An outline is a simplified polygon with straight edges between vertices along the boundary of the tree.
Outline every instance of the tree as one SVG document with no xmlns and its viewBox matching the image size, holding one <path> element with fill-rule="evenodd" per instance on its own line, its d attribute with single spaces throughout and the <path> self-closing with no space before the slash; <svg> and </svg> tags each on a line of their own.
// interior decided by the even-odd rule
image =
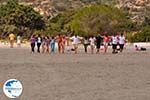
<svg viewBox="0 0 150 100">
<path fill-rule="evenodd" d="M 55 17 L 49 20 L 47 24 L 46 30 L 45 30 L 47 34 L 50 32 L 50 34 L 55 34 L 60 33 L 65 34 L 70 32 L 70 29 L 67 27 L 64 26 L 72 20 L 72 16 L 75 14 L 75 11 L 67 11 L 59 14 Z"/>
<path fill-rule="evenodd" d="M 119 31 L 123 31 L 128 30 L 128 28 L 132 27 L 132 23 L 126 16 L 123 12 L 124 11 L 119 10 L 119 9 L 112 6 L 104 5 L 100 4 L 102 5 L 93 5 L 87 6 L 76 11 L 72 19 L 69 23 L 64 26 L 67 27 L 68 27 L 77 34 L 86 35 L 94 34 L 94 33 L 107 31 L 110 32 Z"/>
<path fill-rule="evenodd" d="M 34 9 L 30 6 L 20 5 L 17 0 L 9 0 L 4 4 L 0 5 L 0 22 L 1 26 L 0 27 L 0 31 L 1 33 L 5 33 L 7 34 L 11 32 L 15 33 L 16 34 L 21 33 L 23 35 L 28 35 L 24 33 L 26 32 L 24 31 L 31 30 L 35 30 L 44 28 L 45 23 L 42 19 L 42 17 L 38 12 L 34 11 Z"/>
</svg>

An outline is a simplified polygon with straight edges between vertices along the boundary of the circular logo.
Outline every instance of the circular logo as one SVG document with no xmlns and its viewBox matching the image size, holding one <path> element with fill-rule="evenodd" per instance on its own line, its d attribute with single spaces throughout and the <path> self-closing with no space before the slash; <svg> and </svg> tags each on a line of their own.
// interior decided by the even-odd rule
<svg viewBox="0 0 150 100">
<path fill-rule="evenodd" d="M 10 79 L 6 81 L 3 86 L 3 91 L 6 96 L 10 98 L 16 98 L 20 96 L 22 92 L 23 88 L 21 82 L 16 79 Z"/>
</svg>

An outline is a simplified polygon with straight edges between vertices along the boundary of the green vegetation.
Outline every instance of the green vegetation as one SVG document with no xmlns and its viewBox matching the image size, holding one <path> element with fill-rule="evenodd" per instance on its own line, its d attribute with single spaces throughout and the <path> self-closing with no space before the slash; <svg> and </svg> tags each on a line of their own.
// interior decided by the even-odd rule
<svg viewBox="0 0 150 100">
<path fill-rule="evenodd" d="M 114 7 L 105 5 L 91 5 L 93 6 L 88 6 L 84 8 L 77 10 L 73 16 L 72 20 L 65 26 L 68 27 L 77 34 L 88 35 L 95 34 L 97 33 L 106 31 L 112 33 L 112 32 L 121 31 L 125 31 L 129 30 L 132 26 L 132 24 L 130 20 L 128 19 L 127 18 L 125 14 L 120 10 Z"/>
<path fill-rule="evenodd" d="M 45 30 L 46 34 L 54 34 L 59 33 L 66 34 L 71 33 L 70 28 L 66 27 L 65 25 L 69 23 L 72 19 L 72 16 L 76 13 L 73 11 L 67 11 L 63 13 L 61 13 L 52 19 L 48 20 L 47 26 L 46 26 Z"/>
<path fill-rule="evenodd" d="M 21 5 L 16 1 L 18 0 L 10 0 L 5 4 L 0 5 L 0 32 L 2 35 L 6 35 L 10 33 L 11 32 L 16 33 L 14 34 L 19 34 L 26 35 L 27 37 L 28 32 L 30 32 L 37 29 L 37 30 L 40 29 L 44 28 L 44 24 L 45 24 L 43 20 L 42 21 L 42 16 L 37 12 L 35 12 L 31 6 L 27 6 Z"/>
<path fill-rule="evenodd" d="M 150 8 L 146 8 L 147 10 L 145 18 L 145 20 L 142 25 L 136 25 L 129 19 L 127 14 L 123 11 L 113 6 L 114 0 L 111 5 L 107 5 L 100 2 L 96 4 L 93 4 L 87 3 L 87 5 L 78 9 L 66 10 L 65 11 L 60 13 L 55 17 L 51 19 L 41 15 L 32 8 L 34 7 L 30 6 L 22 5 L 17 2 L 17 0 L 7 0 L 9 1 L 3 4 L 0 4 L 0 35 L 4 37 L 5 37 L 11 32 L 15 33 L 16 34 L 20 34 L 26 37 L 27 37 L 34 33 L 37 34 L 56 35 L 54 34 L 60 33 L 65 34 L 69 34 L 73 33 L 84 36 L 87 35 L 93 35 L 99 33 L 103 33 L 106 31 L 111 34 L 111 33 L 116 32 L 128 32 L 127 37 L 130 42 L 150 42 L 150 14 L 149 10 Z M 90 2 L 90 0 L 81 0 L 84 2 Z M 136 34 L 131 33 L 134 31 Z"/>
<path fill-rule="evenodd" d="M 150 26 L 147 26 L 143 27 L 141 31 L 137 33 L 132 36 L 131 42 L 150 42 Z"/>
</svg>

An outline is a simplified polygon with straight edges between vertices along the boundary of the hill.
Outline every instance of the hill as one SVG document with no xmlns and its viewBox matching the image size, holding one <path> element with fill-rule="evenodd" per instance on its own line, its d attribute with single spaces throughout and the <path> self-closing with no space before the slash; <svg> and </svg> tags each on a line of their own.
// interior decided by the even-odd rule
<svg viewBox="0 0 150 100">
<path fill-rule="evenodd" d="M 119 8 L 122 9 L 129 14 L 129 17 L 135 22 L 139 23 L 143 22 L 148 11 L 148 10 L 146 9 L 150 7 L 150 1 L 148 0 L 17 0 L 22 4 L 32 5 L 36 11 L 40 12 L 43 15 L 48 16 L 52 18 L 58 14 L 59 13 L 63 12 L 67 10 L 72 10 L 80 8 L 84 6 L 94 4 L 98 4 L 102 3 L 110 5 L 114 5 Z M 4 2 L 6 0 L 0 0 L 0 2 Z"/>
</svg>

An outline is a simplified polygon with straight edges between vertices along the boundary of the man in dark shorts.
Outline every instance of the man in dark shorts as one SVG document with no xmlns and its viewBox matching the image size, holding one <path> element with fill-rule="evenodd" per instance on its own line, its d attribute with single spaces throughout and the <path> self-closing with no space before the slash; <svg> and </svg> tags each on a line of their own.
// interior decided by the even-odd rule
<svg viewBox="0 0 150 100">
<path fill-rule="evenodd" d="M 115 33 L 112 37 L 112 49 L 113 49 L 112 53 L 114 54 L 118 53 L 117 50 L 117 37 Z"/>
<path fill-rule="evenodd" d="M 120 36 L 119 35 L 119 40 L 120 52 L 122 52 L 124 48 L 125 42 L 126 42 L 125 37 L 122 32 Z"/>
<path fill-rule="evenodd" d="M 103 40 L 103 39 L 99 33 L 98 36 L 96 38 L 96 43 L 97 53 L 101 52 L 100 51 L 100 47 Z"/>
</svg>

